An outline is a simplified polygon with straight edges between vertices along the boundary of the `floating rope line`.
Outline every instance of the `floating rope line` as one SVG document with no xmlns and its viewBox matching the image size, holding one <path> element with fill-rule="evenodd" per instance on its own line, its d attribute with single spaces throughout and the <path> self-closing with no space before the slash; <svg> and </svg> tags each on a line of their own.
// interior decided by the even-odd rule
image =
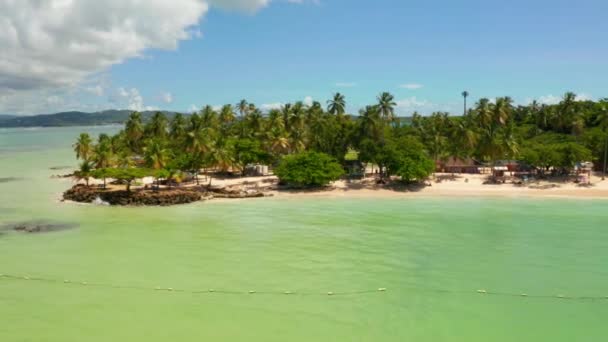
<svg viewBox="0 0 608 342">
<path fill-rule="evenodd" d="M 32 281 L 61 284 L 69 286 L 94 287 L 110 288 L 114 289 L 162 292 L 170 292 L 194 294 L 243 295 L 274 295 L 289 296 L 293 295 L 306 296 L 345 296 L 373 294 L 378 294 L 388 292 L 388 288 L 379 288 L 371 290 L 346 291 L 336 292 L 332 291 L 326 292 L 294 291 L 267 291 L 247 290 L 243 291 L 235 290 L 223 290 L 211 289 L 200 290 L 182 289 L 170 287 L 150 287 L 96 283 L 92 282 L 54 279 L 41 277 L 21 276 L 6 274 L 0 274 L 0 280 L 4 279 L 18 281 Z M 530 298 L 535 299 L 552 299 L 562 301 L 604 301 L 608 302 L 608 296 L 571 296 L 563 294 L 547 295 L 536 295 L 524 293 L 515 293 L 491 291 L 486 289 L 470 290 L 458 290 L 436 289 L 426 287 L 404 286 L 401 290 L 408 290 L 446 294 L 454 294 L 488 296 L 517 297 L 524 299 Z M 390 292 L 399 292 L 395 289 Z"/>
</svg>

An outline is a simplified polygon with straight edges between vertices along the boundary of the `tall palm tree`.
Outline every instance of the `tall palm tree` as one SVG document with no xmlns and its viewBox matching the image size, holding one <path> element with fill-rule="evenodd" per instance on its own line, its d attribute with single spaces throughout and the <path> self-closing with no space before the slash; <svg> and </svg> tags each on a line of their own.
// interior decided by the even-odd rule
<svg viewBox="0 0 608 342">
<path fill-rule="evenodd" d="M 178 112 L 173 118 L 170 123 L 169 136 L 173 142 L 177 143 L 183 139 L 185 135 L 186 131 L 187 123 L 183 115 Z"/>
<path fill-rule="evenodd" d="M 463 115 L 466 115 L 467 111 L 467 97 L 469 96 L 469 92 L 467 91 L 463 91 L 462 94 L 464 101 L 464 108 Z"/>
<path fill-rule="evenodd" d="M 85 183 L 88 188 L 89 185 L 89 178 L 91 177 L 91 173 L 93 170 L 93 166 L 90 161 L 86 160 L 84 160 L 80 165 L 78 170 L 74 173 L 75 178 L 79 181 L 81 180 L 85 180 Z"/>
<path fill-rule="evenodd" d="M 144 148 L 144 158 L 148 167 L 158 170 L 166 167 L 170 159 L 171 155 L 170 151 L 162 140 L 153 138 L 148 140 Z"/>
<path fill-rule="evenodd" d="M 335 93 L 332 99 L 327 101 L 328 107 L 328 112 L 334 115 L 342 115 L 345 113 L 345 109 L 346 105 L 345 98 L 341 93 Z"/>
<path fill-rule="evenodd" d="M 153 116 L 146 128 L 146 134 L 149 138 L 151 136 L 161 139 L 165 139 L 167 135 L 168 127 L 168 122 L 167 118 L 164 113 L 160 112 L 156 112 Z"/>
<path fill-rule="evenodd" d="M 227 126 L 234 122 L 235 118 L 236 119 L 234 111 L 232 106 L 228 104 L 227 104 L 222 107 L 220 111 L 219 118 L 220 123 L 224 126 Z"/>
<path fill-rule="evenodd" d="M 77 159 L 81 159 L 86 162 L 91 156 L 93 148 L 92 144 L 92 140 L 88 133 L 81 133 L 78 138 L 77 141 L 73 146 Z"/>
<path fill-rule="evenodd" d="M 394 109 L 397 104 L 394 100 L 394 96 L 387 92 L 383 92 L 377 97 L 378 105 L 377 103 L 379 113 L 382 118 L 386 121 L 393 121 L 395 117 L 394 113 Z"/>
<path fill-rule="evenodd" d="M 236 107 L 240 114 L 241 118 L 242 118 L 246 115 L 249 108 L 249 106 L 248 102 L 244 99 L 243 99 L 236 104 Z"/>
<path fill-rule="evenodd" d="M 141 153 L 142 141 L 144 131 L 141 114 L 138 112 L 133 112 L 129 117 L 125 125 L 125 130 L 127 146 L 135 153 Z"/>
</svg>

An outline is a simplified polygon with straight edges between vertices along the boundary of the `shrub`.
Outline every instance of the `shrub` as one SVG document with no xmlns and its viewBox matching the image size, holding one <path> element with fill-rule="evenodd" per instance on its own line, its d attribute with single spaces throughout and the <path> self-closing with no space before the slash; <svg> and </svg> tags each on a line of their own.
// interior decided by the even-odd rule
<svg viewBox="0 0 608 342">
<path fill-rule="evenodd" d="M 338 162 L 327 154 L 314 152 L 306 152 L 300 154 L 290 155 L 283 158 L 275 171 L 281 182 L 300 187 L 313 187 L 324 186 L 338 179 L 344 174 L 344 170 Z"/>
</svg>

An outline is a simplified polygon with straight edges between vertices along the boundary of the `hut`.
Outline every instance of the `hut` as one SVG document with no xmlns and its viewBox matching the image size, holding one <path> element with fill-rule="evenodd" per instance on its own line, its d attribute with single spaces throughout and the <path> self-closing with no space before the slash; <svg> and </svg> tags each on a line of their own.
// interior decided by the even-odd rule
<svg viewBox="0 0 608 342">
<path fill-rule="evenodd" d="M 457 157 L 450 157 L 446 160 L 436 162 L 436 171 L 444 173 L 463 173 L 472 174 L 479 173 L 479 169 L 480 163 L 479 163 L 471 158 L 462 159 Z"/>
</svg>

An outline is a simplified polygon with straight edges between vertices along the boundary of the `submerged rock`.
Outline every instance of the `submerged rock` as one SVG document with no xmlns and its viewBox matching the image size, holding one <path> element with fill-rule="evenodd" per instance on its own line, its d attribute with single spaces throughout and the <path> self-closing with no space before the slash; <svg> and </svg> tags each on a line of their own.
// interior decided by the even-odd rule
<svg viewBox="0 0 608 342">
<path fill-rule="evenodd" d="M 0 178 L 0 183 L 5 183 L 19 181 L 23 179 L 24 178 L 14 177 L 2 177 L 4 178 Z"/>
<path fill-rule="evenodd" d="M 3 225 L 0 229 L 0 232 L 13 231 L 25 233 L 44 233 L 53 232 L 71 229 L 75 228 L 79 225 L 71 223 L 46 222 L 44 221 L 31 221 L 29 222 L 23 222 Z"/>
</svg>

